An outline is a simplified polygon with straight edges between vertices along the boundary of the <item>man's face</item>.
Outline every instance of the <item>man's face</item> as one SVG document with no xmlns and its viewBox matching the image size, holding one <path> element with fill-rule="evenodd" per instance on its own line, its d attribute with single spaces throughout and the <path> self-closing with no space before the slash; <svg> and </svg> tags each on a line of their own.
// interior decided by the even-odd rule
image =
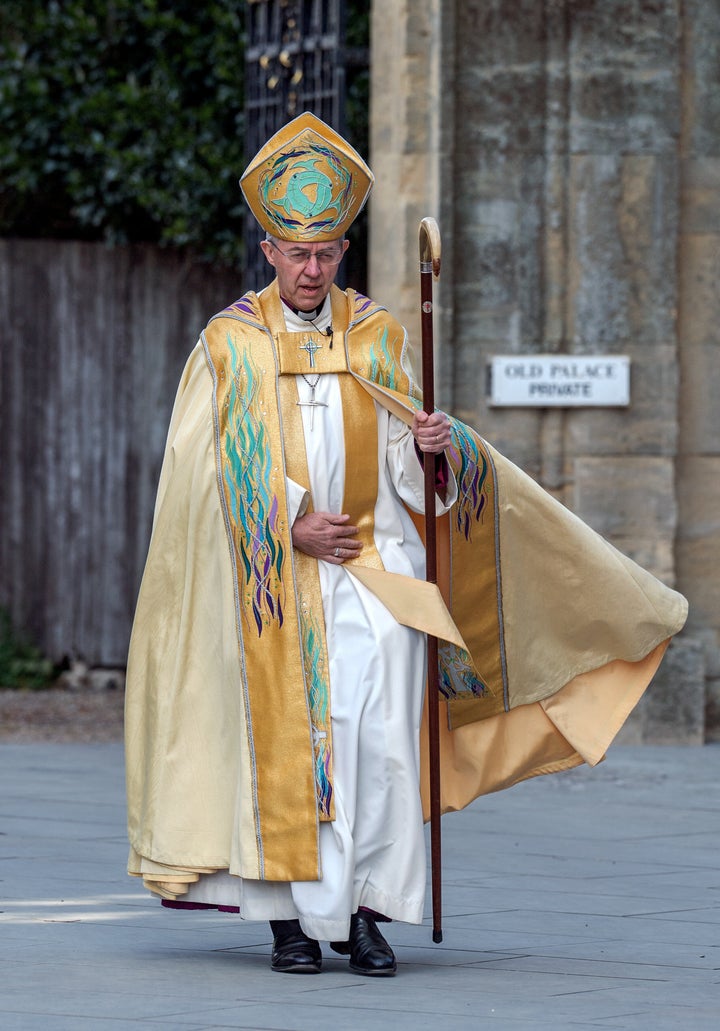
<svg viewBox="0 0 720 1031">
<path fill-rule="evenodd" d="M 299 243 L 265 240 L 260 243 L 267 260 L 276 271 L 281 296 L 299 311 L 311 311 L 320 305 L 329 291 L 335 279 L 340 261 L 350 243 L 346 240 L 317 243 Z"/>
</svg>

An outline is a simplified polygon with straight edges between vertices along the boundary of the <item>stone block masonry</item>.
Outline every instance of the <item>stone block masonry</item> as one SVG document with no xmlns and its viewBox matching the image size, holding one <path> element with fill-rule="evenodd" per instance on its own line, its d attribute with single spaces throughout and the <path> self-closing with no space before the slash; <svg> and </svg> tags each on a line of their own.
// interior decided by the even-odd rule
<svg viewBox="0 0 720 1031">
<path fill-rule="evenodd" d="M 444 253 L 437 314 L 439 403 L 468 421 L 609 540 L 690 598 L 690 620 L 633 721 L 639 739 L 695 741 L 720 736 L 720 407 L 720 290 L 720 8 L 714 0 L 606 0 L 457 0 L 373 5 L 372 164 L 379 176 L 371 207 L 371 288 L 416 330 L 416 239 L 418 219 L 427 213 L 439 219 Z M 498 409 L 486 403 L 486 363 L 491 354 L 627 355 L 631 361 L 631 400 L 626 409 Z"/>
</svg>

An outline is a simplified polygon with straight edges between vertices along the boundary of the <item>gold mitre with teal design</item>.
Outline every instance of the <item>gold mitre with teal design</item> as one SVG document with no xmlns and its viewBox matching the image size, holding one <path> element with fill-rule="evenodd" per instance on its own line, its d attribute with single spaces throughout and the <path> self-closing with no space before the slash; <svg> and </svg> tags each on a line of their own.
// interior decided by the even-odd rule
<svg viewBox="0 0 720 1031">
<path fill-rule="evenodd" d="M 364 206 L 374 182 L 373 173 L 354 148 L 329 126 L 310 112 L 305 112 L 286 125 L 269 140 L 250 163 L 240 180 L 240 185 L 248 205 L 262 228 L 273 236 L 286 241 L 330 241 L 342 237 Z"/>
</svg>

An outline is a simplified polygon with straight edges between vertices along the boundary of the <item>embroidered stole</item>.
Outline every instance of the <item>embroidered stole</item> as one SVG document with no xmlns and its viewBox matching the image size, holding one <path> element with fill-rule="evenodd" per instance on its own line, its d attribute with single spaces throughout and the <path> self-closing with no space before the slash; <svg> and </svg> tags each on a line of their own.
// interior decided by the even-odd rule
<svg viewBox="0 0 720 1031">
<path fill-rule="evenodd" d="M 364 546 L 360 557 L 343 565 L 379 597 L 399 621 L 453 643 L 443 645 L 444 677 L 450 698 L 458 686 L 466 697 L 489 701 L 492 707 L 503 707 L 502 680 L 490 690 L 477 673 L 470 654 L 435 585 L 385 572 L 373 536 L 378 476 L 377 424 L 373 397 L 409 423 L 422 399 L 400 360 L 405 337 L 383 309 L 357 294 L 331 290 L 333 339 L 316 331 L 288 332 L 276 282 L 260 295 L 249 294 L 211 321 L 202 338 L 215 379 L 214 404 L 217 476 L 235 578 L 236 622 L 253 778 L 253 797 L 261 877 L 280 880 L 315 879 L 320 876 L 316 820 L 334 820 L 329 668 L 317 561 L 293 548 L 286 492 L 286 476 L 309 489 L 309 479 L 296 377 L 299 373 L 337 374 L 342 398 L 347 471 L 343 509 L 351 514 Z M 455 577 L 449 563 L 445 594 L 452 597 Z M 497 607 L 490 606 L 495 631 L 492 652 L 497 656 Z M 488 586 L 494 595 L 495 565 L 491 558 Z M 473 488 L 477 505 L 485 495 L 483 482 Z"/>
</svg>

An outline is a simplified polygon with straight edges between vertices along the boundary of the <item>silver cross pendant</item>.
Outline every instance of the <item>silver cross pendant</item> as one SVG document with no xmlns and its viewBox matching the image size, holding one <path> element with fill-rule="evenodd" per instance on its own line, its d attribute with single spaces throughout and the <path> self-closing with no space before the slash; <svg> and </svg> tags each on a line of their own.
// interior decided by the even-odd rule
<svg viewBox="0 0 720 1031">
<path fill-rule="evenodd" d="M 309 401 L 302 401 L 298 400 L 297 405 L 303 407 L 309 407 L 311 411 L 310 422 L 310 430 L 314 430 L 314 412 L 317 407 L 328 407 L 327 403 L 321 402 L 315 400 L 315 391 L 320 378 L 319 374 L 317 375 L 314 383 L 309 381 L 304 374 L 301 374 L 303 379 L 311 389 L 311 397 Z"/>
</svg>

